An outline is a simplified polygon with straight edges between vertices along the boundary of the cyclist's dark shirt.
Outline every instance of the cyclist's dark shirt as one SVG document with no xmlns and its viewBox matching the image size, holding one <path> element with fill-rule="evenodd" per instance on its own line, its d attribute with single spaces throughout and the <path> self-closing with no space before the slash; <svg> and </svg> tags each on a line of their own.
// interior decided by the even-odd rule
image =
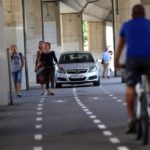
<svg viewBox="0 0 150 150">
<path fill-rule="evenodd" d="M 138 18 L 134 18 L 124 23 L 122 27 L 119 35 L 121 36 L 119 37 L 124 37 L 125 39 L 127 51 L 127 52 L 126 56 L 128 60 L 128 58 L 143 57 L 150 57 L 150 20 L 143 17 L 136 17 Z"/>
</svg>

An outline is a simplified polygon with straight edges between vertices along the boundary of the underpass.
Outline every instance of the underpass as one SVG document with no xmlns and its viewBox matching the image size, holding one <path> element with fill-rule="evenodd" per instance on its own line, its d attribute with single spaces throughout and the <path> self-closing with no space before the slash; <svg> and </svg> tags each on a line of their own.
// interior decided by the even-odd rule
<svg viewBox="0 0 150 150">
<path fill-rule="evenodd" d="M 122 83 L 120 78 L 112 78 L 108 79 L 101 79 L 101 86 L 95 87 L 91 85 L 71 86 L 66 86 L 63 88 L 55 90 L 55 96 L 51 96 L 45 95 L 41 97 L 39 88 L 34 88 L 29 91 L 23 91 L 23 95 L 22 98 L 14 98 L 14 105 L 10 106 L 0 106 L 0 146 L 2 150 L 60 150 L 58 149 L 67 150 L 97 150 L 101 149 L 116 150 L 148 150 L 150 146 L 142 146 L 140 141 L 135 141 L 135 135 L 129 135 L 125 134 L 125 130 L 127 118 L 126 113 L 126 104 L 124 100 L 124 93 L 125 85 Z"/>
</svg>

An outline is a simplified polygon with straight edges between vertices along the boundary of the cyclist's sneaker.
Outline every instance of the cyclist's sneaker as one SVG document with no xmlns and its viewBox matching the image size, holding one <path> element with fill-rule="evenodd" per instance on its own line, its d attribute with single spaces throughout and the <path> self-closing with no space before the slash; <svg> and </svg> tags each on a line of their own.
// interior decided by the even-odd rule
<svg viewBox="0 0 150 150">
<path fill-rule="evenodd" d="M 136 132 L 136 123 L 134 119 L 133 119 L 129 121 L 128 124 L 126 131 L 127 134 L 134 133 Z"/>
</svg>

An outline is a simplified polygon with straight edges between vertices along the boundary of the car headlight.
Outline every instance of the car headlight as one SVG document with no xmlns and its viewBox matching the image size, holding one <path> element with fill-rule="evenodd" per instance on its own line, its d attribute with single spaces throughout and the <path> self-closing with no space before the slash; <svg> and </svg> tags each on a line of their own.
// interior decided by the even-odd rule
<svg viewBox="0 0 150 150">
<path fill-rule="evenodd" d="M 92 66 L 90 67 L 88 72 L 93 72 L 97 70 L 97 67 L 96 66 Z"/>
<path fill-rule="evenodd" d="M 57 71 L 58 73 L 62 73 L 65 74 L 65 70 L 62 68 L 58 68 Z"/>
</svg>

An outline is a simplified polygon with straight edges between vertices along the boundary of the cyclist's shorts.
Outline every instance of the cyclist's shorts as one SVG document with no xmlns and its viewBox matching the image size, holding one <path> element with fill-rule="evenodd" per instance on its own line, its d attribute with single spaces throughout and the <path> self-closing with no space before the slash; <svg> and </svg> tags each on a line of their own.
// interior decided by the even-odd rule
<svg viewBox="0 0 150 150">
<path fill-rule="evenodd" d="M 146 58 L 136 58 L 128 59 L 126 63 L 125 78 L 127 85 L 131 86 L 135 86 L 137 82 L 141 79 L 141 74 L 150 75 L 150 57 Z"/>
</svg>

